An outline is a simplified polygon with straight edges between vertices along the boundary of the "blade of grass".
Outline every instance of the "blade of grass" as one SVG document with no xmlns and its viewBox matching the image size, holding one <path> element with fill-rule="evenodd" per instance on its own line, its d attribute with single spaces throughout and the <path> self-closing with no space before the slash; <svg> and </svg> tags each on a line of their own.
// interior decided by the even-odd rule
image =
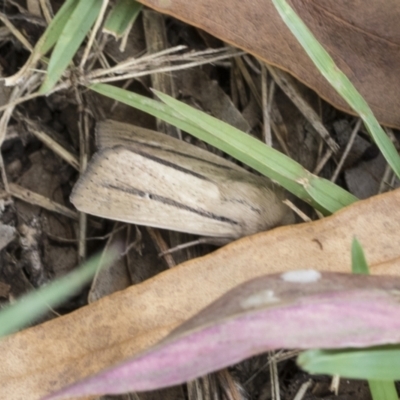
<svg viewBox="0 0 400 400">
<path fill-rule="evenodd" d="M 116 249 L 112 249 L 104 256 L 97 256 L 88 261 L 80 267 L 62 278 L 38 290 L 36 290 L 24 296 L 15 303 L 2 309 L 0 313 L 0 337 L 7 335 L 25 326 L 36 319 L 45 312 L 49 310 L 49 307 L 55 307 L 64 301 L 87 283 L 95 274 L 99 266 L 100 260 L 102 267 L 108 265 L 116 258 L 117 254 Z"/>
<path fill-rule="evenodd" d="M 71 17 L 79 2 L 79 0 L 66 0 L 56 14 L 44 33 L 39 40 L 36 46 L 41 53 L 45 54 L 52 48 L 59 38 L 66 24 Z"/>
<path fill-rule="evenodd" d="M 374 400 L 398 400 L 397 390 L 393 381 L 382 381 L 368 380 L 370 391 Z"/>
<path fill-rule="evenodd" d="M 207 133 L 199 138 L 212 144 L 211 140 L 217 139 L 225 148 L 217 147 L 264 174 L 281 183 L 279 180 L 267 174 L 265 168 L 266 164 L 273 171 L 278 173 L 282 176 L 302 185 L 309 198 L 316 204 L 320 205 L 323 209 L 334 212 L 347 205 L 357 200 L 354 196 L 331 182 L 316 176 L 304 169 L 301 165 L 279 152 L 224 122 L 199 111 L 165 94 L 159 92 L 155 92 L 160 99 L 179 113 L 192 121 Z"/>
<path fill-rule="evenodd" d="M 347 378 L 360 379 L 365 379 L 377 381 L 387 381 L 400 380 L 400 345 L 388 345 L 363 349 L 333 350 L 309 350 L 300 354 L 297 360 L 298 365 L 304 370 L 312 374 L 320 374 L 339 375 Z"/>
<path fill-rule="evenodd" d="M 9 86 L 15 86 L 22 78 L 27 76 L 27 72 L 36 65 L 37 61 L 41 58 L 52 48 L 59 38 L 61 33 L 76 7 L 79 1 L 80 0 L 66 0 L 63 4 L 43 34 L 39 39 L 32 53 L 27 61 L 21 69 L 15 74 L 5 79 L 6 85 Z"/>
<path fill-rule="evenodd" d="M 96 84 L 88 87 L 99 93 L 133 107 L 137 108 L 169 123 L 207 142 L 239 160 L 272 179 L 303 200 L 325 213 L 332 213 L 345 206 L 357 201 L 355 197 L 341 188 L 331 183 L 320 184 L 327 191 L 321 195 L 322 203 L 317 203 L 309 191 L 309 187 L 314 188 L 317 182 L 326 180 L 313 175 L 299 164 L 283 154 L 272 148 L 267 146 L 260 141 L 221 121 L 174 99 L 166 95 L 157 92 L 157 94 L 167 105 L 148 98 L 113 86 L 102 84 Z"/>
<path fill-rule="evenodd" d="M 362 119 L 367 129 L 384 156 L 386 160 L 398 177 L 400 177 L 400 158 L 395 147 L 378 122 L 368 104 L 347 77 L 336 65 L 331 57 L 320 44 L 308 28 L 285 0 L 272 0 L 282 19 L 302 46 L 323 76 L 325 77 L 332 86 L 347 102 Z"/>
<path fill-rule="evenodd" d="M 60 34 L 51 56 L 48 67 L 47 75 L 39 91 L 42 95 L 51 90 L 68 66 L 85 37 L 94 23 L 99 13 L 102 2 L 97 0 L 80 0 L 71 14 L 68 19 Z"/>
<path fill-rule="evenodd" d="M 118 39 L 124 36 L 127 30 L 129 30 L 132 25 L 138 16 L 143 7 L 143 5 L 133 0 L 118 0 L 108 15 L 103 28 L 103 32 L 113 35 L 116 39 Z"/>
<path fill-rule="evenodd" d="M 352 244 L 352 272 L 356 274 L 369 274 L 369 269 L 365 256 L 362 246 L 356 238 L 354 238 Z"/>
</svg>

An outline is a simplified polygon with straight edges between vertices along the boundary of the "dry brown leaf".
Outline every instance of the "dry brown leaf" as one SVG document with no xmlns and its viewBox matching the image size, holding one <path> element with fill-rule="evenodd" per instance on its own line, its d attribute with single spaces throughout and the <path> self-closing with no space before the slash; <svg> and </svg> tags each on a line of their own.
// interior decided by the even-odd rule
<svg viewBox="0 0 400 400">
<path fill-rule="evenodd" d="M 400 53 L 399 49 L 400 31 L 399 17 L 400 13 L 400 3 L 396 1 L 368 0 L 357 0 L 349 2 L 345 0 L 322 0 L 318 1 L 302 0 L 290 0 L 292 6 L 332 57 L 342 71 L 347 75 L 369 104 L 380 122 L 385 125 L 400 127 L 400 100 L 398 93 L 400 86 Z M 168 14 L 200 28 L 223 40 L 243 49 L 262 59 L 291 73 L 308 86 L 317 91 L 319 95 L 335 106 L 347 112 L 352 112 L 349 107 L 321 75 L 281 19 L 270 0 L 246 1 L 232 0 L 228 2 L 209 0 L 190 2 L 183 0 L 138 0 L 142 3 L 163 13 Z"/>
<path fill-rule="evenodd" d="M 295 269 L 314 269 L 343 272 L 350 271 L 350 249 L 352 240 L 355 235 L 364 247 L 367 259 L 372 273 L 400 275 L 400 249 L 398 233 L 400 229 L 400 189 L 396 191 L 359 202 L 328 218 L 315 222 L 280 228 L 241 239 L 207 256 L 191 260 L 142 283 L 102 299 L 71 314 L 7 337 L 0 342 L 0 350 L 3 360 L 0 366 L 0 397 L 10 400 L 29 399 L 35 400 L 74 381 L 85 377 L 138 352 L 153 344 L 190 317 L 232 288 L 252 278 L 266 274 Z"/>
</svg>

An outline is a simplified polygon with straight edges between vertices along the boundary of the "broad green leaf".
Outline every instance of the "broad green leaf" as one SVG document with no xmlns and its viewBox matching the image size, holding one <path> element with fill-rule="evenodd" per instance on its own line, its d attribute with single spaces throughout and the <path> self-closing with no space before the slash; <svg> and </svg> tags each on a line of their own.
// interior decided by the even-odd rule
<svg viewBox="0 0 400 400">
<path fill-rule="evenodd" d="M 400 158 L 395 147 L 379 124 L 368 104 L 347 77 L 336 65 L 330 56 L 316 39 L 312 33 L 285 0 L 272 0 L 282 19 L 302 46 L 323 76 L 325 77 L 332 86 L 348 103 L 362 119 L 367 129 L 389 164 L 398 177 L 400 177 Z"/>
<path fill-rule="evenodd" d="M 165 104 L 113 86 L 102 84 L 90 85 L 92 90 L 126 104 L 144 111 L 177 127 L 209 143 L 272 179 L 303 200 L 325 213 L 332 213 L 343 207 L 357 200 L 356 198 L 341 188 L 321 178 L 316 177 L 306 170 L 302 166 L 285 155 L 226 123 L 193 108 L 162 93 L 155 92 Z M 317 203 L 310 194 L 309 186 L 318 185 L 319 180 L 326 183 L 319 183 L 321 187 L 329 189 L 319 195 L 323 202 Z"/>
<path fill-rule="evenodd" d="M 127 30 L 129 30 L 141 11 L 143 6 L 139 3 L 133 0 L 118 0 L 110 12 L 105 22 L 103 29 L 104 32 L 111 34 L 118 39 L 125 35 Z"/>
<path fill-rule="evenodd" d="M 80 0 L 71 14 L 61 32 L 50 59 L 46 78 L 39 91 L 40 93 L 44 94 L 51 90 L 62 75 L 70 63 L 76 52 L 82 43 L 85 37 L 94 23 L 99 13 L 102 3 L 100 0 Z"/>
</svg>

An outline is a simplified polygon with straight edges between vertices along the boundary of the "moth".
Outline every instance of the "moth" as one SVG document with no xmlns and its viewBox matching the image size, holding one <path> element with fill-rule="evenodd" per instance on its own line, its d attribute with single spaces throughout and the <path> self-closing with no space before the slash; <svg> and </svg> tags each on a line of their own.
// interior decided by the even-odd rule
<svg viewBox="0 0 400 400">
<path fill-rule="evenodd" d="M 160 133 L 128 124 L 109 120 L 97 123 L 96 132 L 96 140 L 99 151 L 94 155 L 85 172 L 79 179 L 72 192 L 71 201 L 79 211 L 114 220 L 167 229 L 216 238 L 225 238 L 229 241 L 278 226 L 293 223 L 293 215 L 290 209 L 282 203 L 284 192 L 266 178 L 253 174 L 233 163 L 198 147 Z"/>
</svg>

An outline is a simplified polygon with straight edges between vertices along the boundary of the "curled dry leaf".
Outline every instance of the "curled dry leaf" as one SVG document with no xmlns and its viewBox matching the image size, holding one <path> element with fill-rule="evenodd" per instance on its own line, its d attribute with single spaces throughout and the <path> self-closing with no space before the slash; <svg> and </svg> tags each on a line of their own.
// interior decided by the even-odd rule
<svg viewBox="0 0 400 400">
<path fill-rule="evenodd" d="M 301 18 L 332 57 L 337 65 L 348 77 L 369 104 L 378 120 L 385 125 L 400 127 L 400 115 L 398 111 L 400 104 L 399 92 L 400 56 L 399 48 L 400 26 L 397 21 L 400 14 L 400 3 L 395 0 L 388 1 L 376 0 L 357 0 L 349 2 L 345 0 L 323 0 L 319 1 L 291 0 L 290 3 Z M 245 2 L 238 0 L 221 1 L 201 0 L 194 3 L 183 0 L 138 0 L 142 3 L 163 13 L 169 14 L 190 24 L 201 28 L 217 37 L 291 73 L 333 105 L 349 113 L 353 112 L 317 70 L 300 45 L 281 19 L 271 0 L 256 0 Z"/>
<path fill-rule="evenodd" d="M 0 364 L 0 397 L 11 400 L 36 399 L 121 362 L 149 348 L 177 327 L 231 289 L 251 279 L 270 274 L 291 270 L 312 269 L 328 272 L 349 272 L 351 268 L 351 256 L 350 251 L 352 239 L 355 235 L 363 246 L 372 274 L 390 274 L 399 276 L 400 266 L 400 247 L 399 243 L 400 219 L 400 189 L 392 192 L 359 202 L 329 217 L 319 221 L 275 229 L 238 240 L 207 256 L 188 261 L 149 280 L 104 298 L 73 313 L 4 338 L 0 343 L 0 350 L 3 360 Z"/>
<path fill-rule="evenodd" d="M 151 390 L 180 384 L 233 364 L 262 352 L 284 348 L 333 348 L 356 347 L 400 342 L 399 300 L 400 278 L 376 276 L 322 273 L 312 269 L 264 276 L 251 280 L 230 291 L 170 334 L 166 339 L 146 352 L 95 376 L 87 379 L 46 398 L 52 400 L 88 395 L 112 394 Z"/>
</svg>

